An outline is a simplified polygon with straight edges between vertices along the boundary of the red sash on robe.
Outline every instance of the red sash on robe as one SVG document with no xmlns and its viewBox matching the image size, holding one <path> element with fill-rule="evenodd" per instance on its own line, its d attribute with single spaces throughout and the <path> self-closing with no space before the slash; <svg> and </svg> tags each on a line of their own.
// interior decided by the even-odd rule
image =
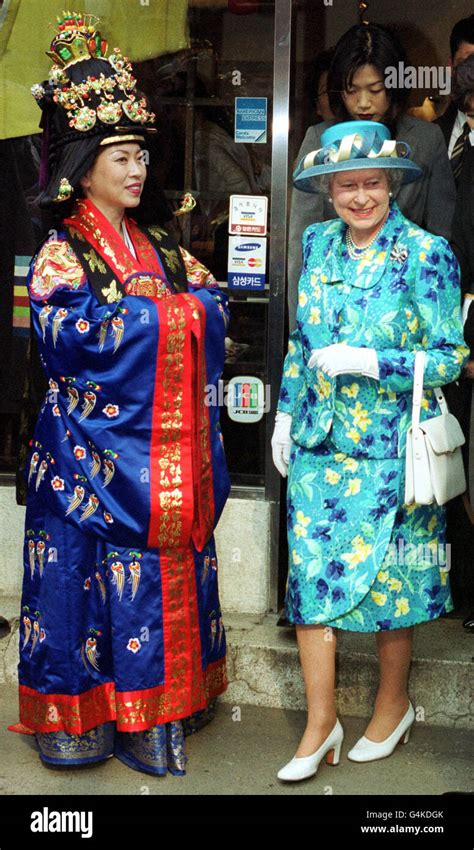
<svg viewBox="0 0 474 850">
<path fill-rule="evenodd" d="M 150 453 L 151 497 L 151 513 L 148 543 L 149 547 L 170 548 L 187 545 L 191 539 L 198 551 L 202 550 L 212 534 L 214 522 L 214 506 L 208 408 L 205 403 L 206 369 L 204 340 L 205 336 L 206 314 L 203 304 L 191 294 L 174 294 L 164 285 L 163 269 L 153 246 L 133 220 L 126 218 L 126 225 L 137 255 L 133 256 L 120 235 L 107 219 L 89 199 L 79 199 L 73 213 L 64 223 L 81 234 L 109 266 L 129 294 L 145 295 L 153 301 L 158 313 L 160 331 L 158 345 L 155 390 L 153 402 L 153 423 Z"/>
</svg>

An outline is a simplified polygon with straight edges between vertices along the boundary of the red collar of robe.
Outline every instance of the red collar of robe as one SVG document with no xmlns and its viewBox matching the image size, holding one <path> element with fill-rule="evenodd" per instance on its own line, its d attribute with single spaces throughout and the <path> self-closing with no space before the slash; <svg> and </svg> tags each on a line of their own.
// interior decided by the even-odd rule
<svg viewBox="0 0 474 850">
<path fill-rule="evenodd" d="M 163 272 L 157 256 L 149 240 L 133 220 L 125 216 L 125 223 L 137 255 L 136 259 L 126 245 L 121 236 L 109 221 L 90 199 L 80 199 L 76 202 L 72 215 L 64 220 L 64 224 L 88 241 L 111 268 L 122 284 L 132 275 L 142 272 L 152 272 L 163 278 Z"/>
</svg>

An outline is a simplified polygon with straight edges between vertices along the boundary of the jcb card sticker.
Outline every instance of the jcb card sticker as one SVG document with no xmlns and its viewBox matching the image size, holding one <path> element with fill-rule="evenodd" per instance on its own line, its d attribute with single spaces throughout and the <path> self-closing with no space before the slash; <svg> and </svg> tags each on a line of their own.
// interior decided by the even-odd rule
<svg viewBox="0 0 474 850">
<path fill-rule="evenodd" d="M 248 290 L 262 290 L 265 286 L 266 248 L 266 237 L 250 237 L 230 236 L 228 252 L 228 286 L 233 289 Z"/>
<path fill-rule="evenodd" d="M 229 203 L 229 233 L 232 234 L 265 236 L 267 232 L 268 199 L 266 196 L 238 195 L 231 195 Z"/>
<path fill-rule="evenodd" d="M 251 376 L 235 376 L 229 382 L 227 388 L 227 408 L 228 414 L 231 420 L 243 423 L 253 423 L 261 420 L 265 409 L 265 390 L 263 382 L 258 378 Z"/>
</svg>

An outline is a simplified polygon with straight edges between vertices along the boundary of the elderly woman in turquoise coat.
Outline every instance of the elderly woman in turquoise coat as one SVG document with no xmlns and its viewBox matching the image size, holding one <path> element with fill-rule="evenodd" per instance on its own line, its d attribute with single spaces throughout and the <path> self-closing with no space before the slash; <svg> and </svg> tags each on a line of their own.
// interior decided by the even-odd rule
<svg viewBox="0 0 474 850">
<path fill-rule="evenodd" d="M 404 474 L 406 435 L 411 419 L 415 351 L 426 350 L 422 419 L 439 414 L 434 388 L 457 379 L 467 357 L 459 305 L 459 275 L 457 262 L 445 238 L 430 234 L 404 217 L 391 194 L 396 185 L 419 178 L 421 171 L 409 157 L 409 146 L 391 140 L 386 126 L 365 120 L 332 126 L 322 137 L 323 148 L 304 158 L 295 172 L 295 185 L 304 191 L 328 191 L 338 219 L 310 225 L 303 234 L 303 267 L 298 290 L 297 327 L 289 338 L 272 444 L 274 463 L 284 477 L 288 474 L 288 520 L 289 570 L 285 603 L 287 620 L 295 624 L 308 704 L 307 726 L 295 756 L 277 775 L 282 780 L 295 781 L 315 774 L 322 759 L 337 765 L 344 734 L 335 705 L 335 649 L 338 629 L 376 633 L 381 680 L 372 717 L 364 735 L 347 755 L 357 763 L 389 756 L 401 740 L 406 743 L 416 714 L 407 694 L 414 624 L 433 620 L 452 610 L 445 542 L 445 509 L 437 505 L 404 504 Z"/>
</svg>

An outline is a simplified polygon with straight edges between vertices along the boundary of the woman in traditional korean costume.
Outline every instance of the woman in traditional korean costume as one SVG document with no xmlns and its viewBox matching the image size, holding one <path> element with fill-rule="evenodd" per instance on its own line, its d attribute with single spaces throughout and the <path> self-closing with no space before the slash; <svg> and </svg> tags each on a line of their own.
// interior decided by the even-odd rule
<svg viewBox="0 0 474 850">
<path fill-rule="evenodd" d="M 225 637 L 218 596 L 216 551 L 212 534 L 230 491 L 219 423 L 219 409 L 206 404 L 210 388 L 218 382 L 223 366 L 227 303 L 211 274 L 158 227 L 140 228 L 126 211 L 138 207 L 146 176 L 143 150 L 155 119 L 137 90 L 131 67 L 117 49 L 106 59 L 107 47 L 90 16 L 72 14 L 62 20 L 49 54 L 55 61 L 49 80 L 33 90 L 43 112 L 42 205 L 56 210 L 62 222 L 33 258 L 28 279 L 33 325 L 49 387 L 33 437 L 29 461 L 19 670 L 21 731 L 35 734 L 43 762 L 70 766 L 100 761 L 114 755 L 132 768 L 154 774 L 185 773 L 184 736 L 207 721 L 213 701 L 226 688 Z"/>
</svg>

